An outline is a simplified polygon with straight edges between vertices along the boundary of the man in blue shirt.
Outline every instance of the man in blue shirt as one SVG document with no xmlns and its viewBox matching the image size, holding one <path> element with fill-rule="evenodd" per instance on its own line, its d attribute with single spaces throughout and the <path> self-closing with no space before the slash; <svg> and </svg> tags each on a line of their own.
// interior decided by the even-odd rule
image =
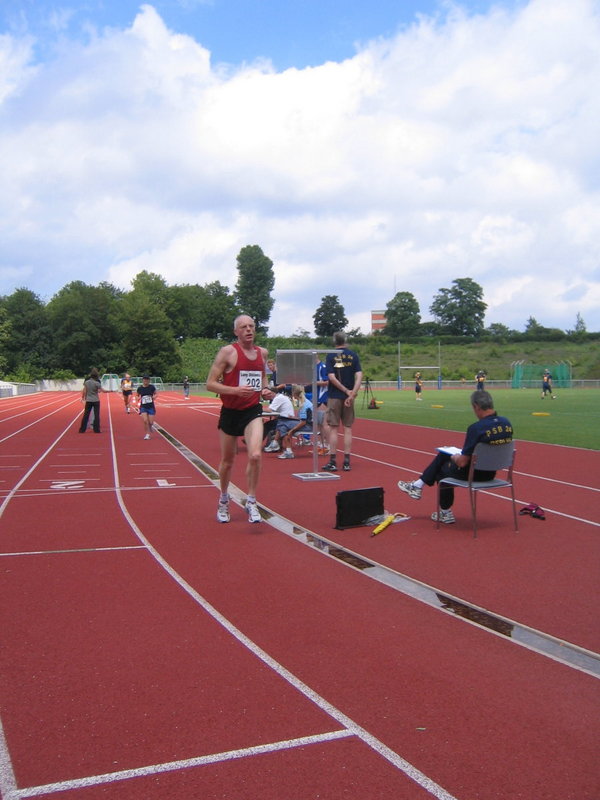
<svg viewBox="0 0 600 800">
<path fill-rule="evenodd" d="M 500 445 L 511 441 L 513 437 L 512 425 L 508 419 L 496 414 L 491 396 L 487 391 L 479 390 L 472 393 L 471 398 L 472 407 L 477 419 L 467 430 L 461 453 L 452 455 L 442 452 L 437 455 L 416 481 L 409 482 L 399 481 L 397 487 L 414 499 L 420 499 L 424 485 L 432 486 L 445 476 L 466 480 L 468 476 L 470 460 L 476 445 L 481 442 Z M 452 486 L 443 486 L 440 493 L 440 522 L 450 524 L 456 521 L 451 509 L 454 499 L 454 490 Z M 494 472 L 475 470 L 474 479 L 481 481 L 490 480 L 495 476 Z M 437 520 L 437 512 L 433 512 L 432 519 Z"/>
<path fill-rule="evenodd" d="M 316 412 L 317 425 L 323 447 L 327 446 L 329 435 L 329 429 L 326 420 L 326 413 L 328 401 L 328 379 L 327 368 L 325 363 L 317 354 L 315 371 L 317 395 Z M 308 384 L 304 388 L 306 398 L 312 401 L 314 406 L 315 404 L 312 395 L 312 384 Z"/>
<path fill-rule="evenodd" d="M 544 399 L 546 394 L 550 394 L 552 400 L 557 398 L 553 393 L 552 386 L 552 376 L 547 368 L 543 373 L 542 382 L 542 390 L 541 399 Z"/>
<path fill-rule="evenodd" d="M 326 361 L 328 384 L 327 424 L 329 428 L 329 461 L 322 469 L 328 472 L 337 472 L 337 464 L 336 460 L 338 429 L 339 425 L 343 424 L 344 434 L 344 454 L 343 471 L 349 471 L 352 440 L 352 425 L 354 421 L 354 401 L 360 389 L 363 374 L 358 355 L 346 346 L 347 340 L 346 334 L 342 332 L 336 332 L 333 337 L 335 352 L 327 354 Z"/>
</svg>

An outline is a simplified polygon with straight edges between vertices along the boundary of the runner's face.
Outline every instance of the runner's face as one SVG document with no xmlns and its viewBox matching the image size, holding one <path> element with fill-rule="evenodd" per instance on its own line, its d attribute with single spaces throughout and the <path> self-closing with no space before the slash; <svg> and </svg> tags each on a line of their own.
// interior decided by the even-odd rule
<svg viewBox="0 0 600 800">
<path fill-rule="evenodd" d="M 241 317 L 237 322 L 235 332 L 237 337 L 240 342 L 251 342 L 254 340 L 255 330 L 255 325 L 253 320 L 249 317 Z"/>
</svg>

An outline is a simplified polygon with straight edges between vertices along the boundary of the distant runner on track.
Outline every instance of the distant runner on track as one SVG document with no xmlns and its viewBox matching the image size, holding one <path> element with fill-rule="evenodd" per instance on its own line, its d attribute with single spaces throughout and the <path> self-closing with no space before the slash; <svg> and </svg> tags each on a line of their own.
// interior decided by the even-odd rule
<svg viewBox="0 0 600 800">
<path fill-rule="evenodd" d="M 145 432 L 144 439 L 151 439 L 151 433 L 154 429 L 154 424 L 156 411 L 155 404 L 155 400 L 158 393 L 155 386 L 150 383 L 150 376 L 146 374 L 142 378 L 143 384 L 137 388 L 137 393 L 139 400 L 139 413 L 143 421 Z"/>
<path fill-rule="evenodd" d="M 262 406 L 260 402 L 263 390 L 267 389 L 266 378 L 267 349 L 254 345 L 255 335 L 255 324 L 251 317 L 242 314 L 234 320 L 235 342 L 220 349 L 210 369 L 206 384 L 207 391 L 220 395 L 223 404 L 218 425 L 220 434 L 221 454 L 219 474 L 221 492 L 217 512 L 218 522 L 227 523 L 230 519 L 228 487 L 237 449 L 237 437 L 244 437 L 248 453 L 246 473 L 248 488 L 246 506 L 249 522 L 256 523 L 262 520 L 256 501 L 256 494 L 261 468 L 261 454 L 263 435 Z"/>
<path fill-rule="evenodd" d="M 125 373 L 120 383 L 121 385 L 121 389 L 124 401 L 124 405 L 126 413 L 130 414 L 130 405 L 131 397 L 133 389 L 133 384 L 129 373 Z"/>
</svg>

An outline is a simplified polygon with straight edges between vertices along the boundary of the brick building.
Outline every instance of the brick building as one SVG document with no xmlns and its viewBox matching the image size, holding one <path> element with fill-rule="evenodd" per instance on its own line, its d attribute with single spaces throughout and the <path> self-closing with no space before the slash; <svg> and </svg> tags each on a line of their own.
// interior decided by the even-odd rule
<svg viewBox="0 0 600 800">
<path fill-rule="evenodd" d="M 385 328 L 386 324 L 386 314 L 385 310 L 371 310 L 371 333 L 381 331 Z"/>
</svg>

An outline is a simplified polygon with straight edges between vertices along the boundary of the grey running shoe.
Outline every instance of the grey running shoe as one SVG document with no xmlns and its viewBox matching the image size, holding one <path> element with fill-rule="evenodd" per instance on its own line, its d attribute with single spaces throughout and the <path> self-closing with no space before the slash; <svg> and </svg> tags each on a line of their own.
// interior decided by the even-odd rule
<svg viewBox="0 0 600 800">
<path fill-rule="evenodd" d="M 413 482 L 399 481 L 397 485 L 400 490 L 408 494 L 412 498 L 418 500 L 422 497 L 422 487 L 416 487 Z"/>
<path fill-rule="evenodd" d="M 452 524 L 456 522 L 455 517 L 451 509 L 440 509 L 439 522 L 446 524 Z M 433 512 L 431 516 L 431 520 L 437 521 L 437 512 Z"/>
<path fill-rule="evenodd" d="M 288 452 L 284 451 L 283 453 L 278 456 L 278 459 L 292 459 L 295 457 L 293 453 L 294 452 Z"/>
<path fill-rule="evenodd" d="M 264 452 L 270 453 L 271 452 L 277 452 L 281 449 L 279 445 L 275 440 L 268 445 L 264 448 Z"/>
<path fill-rule="evenodd" d="M 230 522 L 229 502 L 223 502 L 219 501 L 218 505 L 217 514 L 217 520 L 221 523 L 226 523 Z"/>
<path fill-rule="evenodd" d="M 258 523 L 262 521 L 262 518 L 259 511 L 256 503 L 247 502 L 245 507 L 248 514 L 248 521 L 251 523 Z"/>
</svg>

